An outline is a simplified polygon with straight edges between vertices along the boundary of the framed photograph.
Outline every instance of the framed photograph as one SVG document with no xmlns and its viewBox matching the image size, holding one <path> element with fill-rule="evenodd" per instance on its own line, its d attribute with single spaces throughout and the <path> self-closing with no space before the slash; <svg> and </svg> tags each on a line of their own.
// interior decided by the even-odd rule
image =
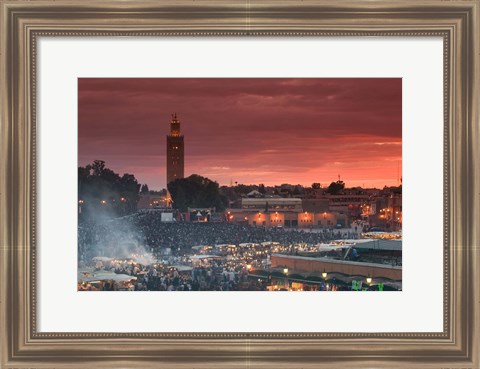
<svg viewBox="0 0 480 369">
<path fill-rule="evenodd" d="M 479 64 L 479 1 L 344 1 L 139 1 L 1 1 L 1 170 L 0 367 L 113 368 L 479 368 L 480 277 Z"/>
<path fill-rule="evenodd" d="M 401 121 L 402 82 L 399 78 L 79 78 L 78 83 L 78 162 L 78 291 L 401 291 L 402 271 Z M 182 109 L 183 121 L 175 111 L 167 124 L 159 124 L 157 117 L 170 108 Z M 130 168 L 137 173 L 120 175 L 107 167 L 108 162 L 125 172 Z M 350 186 L 346 185 L 338 171 L 349 171 Z M 335 178 L 326 185 L 314 181 L 319 178 Z M 135 169 L 142 162 L 142 173 Z"/>
</svg>

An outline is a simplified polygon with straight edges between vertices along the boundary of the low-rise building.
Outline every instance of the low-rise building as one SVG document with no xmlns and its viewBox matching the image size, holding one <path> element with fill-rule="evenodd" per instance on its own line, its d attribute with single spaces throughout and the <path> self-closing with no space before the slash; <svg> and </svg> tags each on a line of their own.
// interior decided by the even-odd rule
<svg viewBox="0 0 480 369">
<path fill-rule="evenodd" d="M 305 273 L 310 274 L 333 273 L 339 273 L 350 276 L 368 276 L 372 278 L 385 278 L 396 281 L 402 281 L 402 266 L 385 265 L 379 264 L 322 258 L 277 254 L 271 255 L 271 268 L 284 268 L 291 273 Z"/>
</svg>

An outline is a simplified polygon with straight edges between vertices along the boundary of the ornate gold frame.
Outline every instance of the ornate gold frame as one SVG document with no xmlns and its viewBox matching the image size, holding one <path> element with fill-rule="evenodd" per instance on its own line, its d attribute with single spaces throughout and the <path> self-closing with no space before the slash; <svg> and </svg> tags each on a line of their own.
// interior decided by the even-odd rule
<svg viewBox="0 0 480 369">
<path fill-rule="evenodd" d="M 0 151 L 0 251 L 0 368 L 80 368 L 86 366 L 109 368 L 121 367 L 176 368 L 382 368 L 480 368 L 480 182 L 479 59 L 480 45 L 479 26 L 480 4 L 478 0 L 452 1 L 431 0 L 357 1 L 216 1 L 212 0 L 160 1 L 0 0 L 1 50 L 0 77 Z M 444 145 L 445 231 L 444 331 L 439 333 L 158 333 L 115 334 L 111 333 L 39 333 L 36 328 L 35 219 L 36 40 L 40 37 L 61 36 L 89 37 L 113 35 L 150 36 L 296 36 L 315 35 L 322 36 L 389 35 L 410 37 L 436 35 L 444 39 L 444 89 L 445 141 Z"/>
</svg>

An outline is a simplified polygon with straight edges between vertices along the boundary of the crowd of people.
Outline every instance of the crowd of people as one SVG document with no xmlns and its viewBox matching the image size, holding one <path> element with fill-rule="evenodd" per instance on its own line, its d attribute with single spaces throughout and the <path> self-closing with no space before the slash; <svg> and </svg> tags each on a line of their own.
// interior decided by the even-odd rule
<svg viewBox="0 0 480 369">
<path fill-rule="evenodd" d="M 316 244 L 330 241 L 341 236 L 338 232 L 327 230 L 320 232 L 295 231 L 279 228 L 255 227 L 225 222 L 194 223 L 190 222 L 163 222 L 159 213 L 139 213 L 124 217 L 80 224 L 78 230 L 78 253 L 79 269 L 91 269 L 92 273 L 99 272 L 109 272 L 133 277 L 120 283 L 108 281 L 96 285 L 79 281 L 79 290 L 116 290 L 123 289 L 143 291 L 153 291 L 266 290 L 267 281 L 248 277 L 250 268 L 263 268 L 268 261 L 272 252 L 296 253 L 300 251 L 307 252 Z M 211 258 L 202 258 L 202 254 L 213 254 Z M 97 257 L 104 257 L 107 261 L 93 260 Z"/>
<path fill-rule="evenodd" d="M 97 271 L 111 271 L 119 274 L 132 276 L 132 278 L 129 283 L 116 284 L 109 281 L 105 281 L 94 286 L 79 282 L 79 290 L 98 290 L 109 291 L 122 290 L 145 291 L 228 291 L 249 290 L 265 290 L 266 283 L 255 279 L 249 279 L 247 268 L 239 263 L 235 265 L 227 265 L 220 260 L 190 268 L 185 268 L 170 266 L 166 264 L 160 263 L 148 265 L 141 264 L 126 260 L 113 260 L 102 263 L 101 269 L 97 267 Z"/>
<path fill-rule="evenodd" d="M 162 254 L 168 249 L 175 255 L 182 255 L 190 251 L 193 246 L 200 245 L 233 244 L 248 243 L 277 242 L 283 245 L 304 244 L 314 245 L 336 239 L 346 237 L 338 231 L 332 230 L 323 230 L 319 232 L 311 232 L 290 230 L 283 228 L 272 228 L 260 227 L 224 222 L 209 222 L 203 223 L 181 222 L 162 222 L 160 214 L 153 212 L 149 213 L 139 213 L 125 217 L 92 223 L 84 223 L 79 226 L 78 233 L 78 240 L 79 260 L 84 262 L 98 255 L 125 257 L 132 251 L 124 249 L 140 245 L 157 257 Z"/>
<path fill-rule="evenodd" d="M 225 222 L 208 222 L 202 223 L 178 221 L 163 222 L 160 213 L 148 212 L 94 222 L 82 222 L 78 228 L 78 262 L 79 272 L 78 291 L 101 290 L 105 291 L 120 290 L 149 291 L 227 291 L 252 290 L 261 291 L 269 289 L 273 282 L 256 274 L 257 270 L 270 272 L 270 256 L 275 253 L 303 256 L 316 256 L 352 260 L 356 261 L 360 258 L 355 249 L 349 254 L 342 248 L 329 251 L 321 251 L 317 245 L 337 240 L 356 237 L 343 230 L 297 230 L 281 228 L 256 227 L 248 225 Z M 382 255 L 368 255 L 366 261 L 373 257 L 378 259 Z M 116 281 L 108 276 L 119 277 Z"/>
</svg>

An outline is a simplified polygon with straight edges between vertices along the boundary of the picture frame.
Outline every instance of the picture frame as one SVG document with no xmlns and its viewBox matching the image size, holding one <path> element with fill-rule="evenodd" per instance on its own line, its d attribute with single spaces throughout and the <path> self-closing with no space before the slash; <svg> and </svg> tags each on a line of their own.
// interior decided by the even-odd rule
<svg viewBox="0 0 480 369">
<path fill-rule="evenodd" d="M 0 367 L 5 368 L 55 367 L 60 368 L 103 367 L 198 368 L 472 368 L 480 367 L 480 286 L 476 281 L 480 280 L 480 171 L 479 26 L 480 4 L 478 0 L 454 1 L 328 1 L 127 1 L 13 1 L 1 0 L 1 85 L 0 238 L 2 243 L 0 277 Z M 37 114 L 36 75 L 37 40 L 41 37 L 152 36 L 170 37 L 181 36 L 301 37 L 308 36 L 396 36 L 400 37 L 441 36 L 444 43 L 444 206 L 446 210 L 444 222 L 444 330 L 439 333 L 260 333 L 254 332 L 192 333 L 51 333 L 37 332 L 36 262 L 37 216 L 36 118 Z"/>
</svg>

